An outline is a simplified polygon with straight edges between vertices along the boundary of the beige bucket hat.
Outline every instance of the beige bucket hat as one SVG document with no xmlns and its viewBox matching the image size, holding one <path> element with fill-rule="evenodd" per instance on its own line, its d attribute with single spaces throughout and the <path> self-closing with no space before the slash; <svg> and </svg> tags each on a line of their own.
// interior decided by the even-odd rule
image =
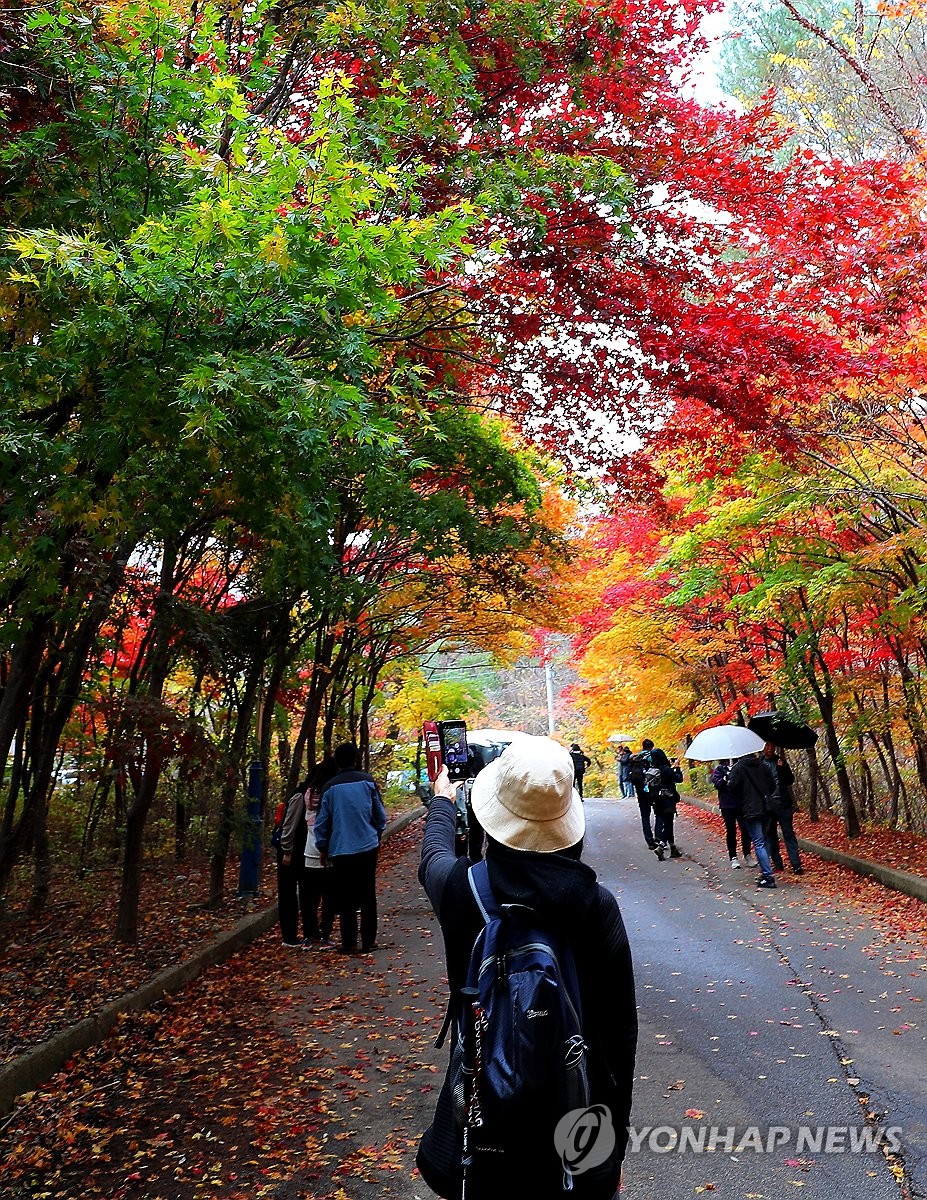
<svg viewBox="0 0 927 1200">
<path fill-rule="evenodd" d="M 471 797 L 473 811 L 482 826 L 492 838 L 513 849 L 530 851 L 553 852 L 573 846 L 584 836 L 585 820 L 582 802 L 574 787 L 574 772 L 570 754 L 563 746 L 547 737 L 526 736 L 511 743 L 499 758 L 486 766 L 474 779 Z"/>
</svg>

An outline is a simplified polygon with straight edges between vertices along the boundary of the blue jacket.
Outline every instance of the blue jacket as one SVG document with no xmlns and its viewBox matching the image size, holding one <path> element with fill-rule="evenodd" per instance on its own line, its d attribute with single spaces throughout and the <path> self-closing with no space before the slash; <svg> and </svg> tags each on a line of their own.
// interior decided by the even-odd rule
<svg viewBox="0 0 927 1200">
<path fill-rule="evenodd" d="M 328 782 L 321 795 L 320 806 L 314 827 L 314 838 L 320 852 L 332 857 L 362 853 L 376 848 L 386 824 L 386 813 L 376 783 L 370 775 L 360 770 L 351 769 L 339 772 Z"/>
</svg>

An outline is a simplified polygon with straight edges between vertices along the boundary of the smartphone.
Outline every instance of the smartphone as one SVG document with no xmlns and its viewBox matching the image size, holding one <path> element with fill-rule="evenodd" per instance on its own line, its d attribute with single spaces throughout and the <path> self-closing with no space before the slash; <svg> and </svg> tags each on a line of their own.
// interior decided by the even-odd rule
<svg viewBox="0 0 927 1200">
<path fill-rule="evenodd" d="M 469 751 L 466 733 L 466 724 L 462 721 L 438 721 L 437 726 L 443 763 L 451 780 L 461 780 L 466 778 L 468 774 Z"/>
<path fill-rule="evenodd" d="M 433 785 L 442 768 L 443 762 L 438 725 L 432 721 L 425 721 L 422 728 L 424 745 L 426 756 L 426 769 L 429 780 Z"/>
</svg>

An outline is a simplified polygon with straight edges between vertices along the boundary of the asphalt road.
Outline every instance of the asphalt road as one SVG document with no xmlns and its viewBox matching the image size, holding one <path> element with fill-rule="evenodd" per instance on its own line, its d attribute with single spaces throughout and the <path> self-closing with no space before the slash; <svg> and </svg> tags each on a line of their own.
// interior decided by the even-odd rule
<svg viewBox="0 0 927 1200">
<path fill-rule="evenodd" d="M 755 889 L 756 871 L 731 871 L 720 832 L 681 812 L 676 832 L 685 857 L 660 863 L 643 843 L 636 802 L 588 800 L 585 858 L 620 899 L 634 954 L 641 1028 L 632 1122 L 639 1149 L 626 1157 L 622 1200 L 675 1200 L 702 1195 L 723 1200 L 903 1200 L 927 1195 L 927 1029 L 922 1002 L 927 988 L 925 946 L 878 933 L 863 907 L 816 892 L 813 858 L 804 877 L 783 876 L 775 892 Z M 301 962 L 292 986 L 286 1034 L 304 1049 L 301 1073 L 313 1096 L 327 1078 L 325 1134 L 306 1160 L 307 1170 L 280 1187 L 280 1198 L 336 1196 L 341 1200 L 433 1200 L 413 1168 L 416 1144 L 431 1115 L 448 1054 L 432 1045 L 446 1006 L 442 938 L 415 874 L 420 826 L 408 830 L 406 850 L 381 877 L 381 948 L 374 961 Z M 873 1136 L 880 1127 L 901 1127 L 899 1154 L 847 1151 L 853 1140 Z M 689 1138 L 688 1149 L 676 1149 L 676 1137 Z M 873 888 L 890 905 L 894 894 Z M 797 1144 L 803 1126 L 811 1143 Z"/>
<path fill-rule="evenodd" d="M 755 871 L 731 871 L 721 836 L 681 814 L 676 835 L 685 857 L 660 863 L 643 842 L 635 801 L 587 801 L 586 858 L 620 900 L 634 954 L 641 1026 L 633 1121 L 640 1149 L 626 1158 L 622 1200 L 651 1200 L 701 1195 L 750 1200 L 798 1196 L 804 1200 L 927 1197 L 927 1021 L 922 1006 L 927 988 L 924 945 L 877 934 L 862 909 L 816 895 L 813 866 L 803 877 L 781 876 L 777 891 L 757 890 Z M 851 1153 L 879 1128 L 900 1128 L 898 1156 L 890 1159 L 881 1149 Z M 678 1148 L 677 1135 L 690 1139 L 685 1149 Z"/>
</svg>

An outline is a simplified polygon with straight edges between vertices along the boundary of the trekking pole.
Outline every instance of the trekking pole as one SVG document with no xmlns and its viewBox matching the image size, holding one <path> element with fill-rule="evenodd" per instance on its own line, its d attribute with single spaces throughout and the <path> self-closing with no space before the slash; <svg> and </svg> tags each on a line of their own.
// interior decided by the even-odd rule
<svg viewBox="0 0 927 1200">
<path fill-rule="evenodd" d="M 466 1020 L 464 1031 L 464 1077 L 466 1084 L 462 1155 L 462 1181 L 461 1200 L 467 1199 L 469 1169 L 472 1164 L 470 1145 L 470 1129 L 479 1127 L 482 1123 L 477 1084 L 482 1060 L 481 1036 L 482 1032 L 481 1024 L 485 1019 L 478 1001 L 478 990 L 473 988 L 462 988 L 461 992 Z"/>
</svg>

